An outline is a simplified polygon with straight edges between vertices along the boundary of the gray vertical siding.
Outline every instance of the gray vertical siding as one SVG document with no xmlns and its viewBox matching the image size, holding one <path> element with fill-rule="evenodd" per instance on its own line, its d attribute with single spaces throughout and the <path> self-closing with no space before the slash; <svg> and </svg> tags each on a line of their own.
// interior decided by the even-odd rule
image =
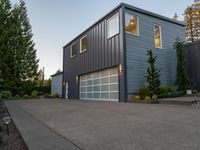
<svg viewBox="0 0 200 150">
<path fill-rule="evenodd" d="M 190 78 L 191 79 L 195 82 L 196 86 L 196 88 L 197 88 L 199 92 L 200 90 L 200 41 L 198 41 L 193 43 L 187 44 L 186 45 L 186 49 L 185 53 L 186 59 L 186 65 L 188 74 Z"/>
<path fill-rule="evenodd" d="M 117 10 L 108 16 L 104 19 L 95 24 L 95 26 L 94 26 L 88 30 L 66 46 L 64 48 L 63 69 L 64 75 L 63 79 L 64 81 L 68 81 L 69 85 L 69 93 L 68 95 L 70 99 L 78 99 L 79 97 L 79 90 L 78 92 L 79 86 L 77 82 L 76 84 L 76 76 L 78 76 L 87 73 L 92 72 L 103 69 L 112 67 L 117 66 L 120 64 L 124 64 L 124 59 L 120 58 L 123 57 L 123 48 L 121 45 L 123 44 L 121 39 L 122 37 L 121 32 L 117 35 L 109 39 L 107 37 L 107 19 L 116 13 L 119 13 L 120 17 L 119 8 Z M 87 51 L 82 53 L 79 52 L 80 42 L 79 43 L 80 38 L 85 34 L 87 34 Z M 78 43 L 77 44 L 77 53 L 75 57 L 71 58 L 70 57 L 70 45 L 74 42 Z M 125 95 L 123 90 L 119 93 Z M 123 83 L 125 79 L 122 79 L 121 83 Z M 120 99 L 125 99 L 121 97 Z M 64 97 L 65 93 L 63 93 Z"/>
<path fill-rule="evenodd" d="M 174 83 L 176 72 L 176 51 L 173 47 L 174 41 L 175 43 L 177 36 L 184 40 L 184 27 L 179 25 L 150 16 L 129 10 L 125 11 L 131 13 L 139 17 L 139 27 L 140 25 L 139 31 L 140 35 L 139 37 L 126 33 L 125 36 L 126 47 L 127 79 L 127 83 L 128 93 L 136 93 L 140 87 L 144 87 L 146 83 L 145 74 L 146 76 L 147 62 L 146 64 L 147 59 L 146 52 L 148 49 L 152 49 L 155 56 L 157 56 L 157 60 L 156 67 L 161 69 L 161 85 L 174 85 Z M 162 34 L 162 49 L 158 49 L 154 48 L 154 25 L 157 24 L 161 26 Z"/>
</svg>

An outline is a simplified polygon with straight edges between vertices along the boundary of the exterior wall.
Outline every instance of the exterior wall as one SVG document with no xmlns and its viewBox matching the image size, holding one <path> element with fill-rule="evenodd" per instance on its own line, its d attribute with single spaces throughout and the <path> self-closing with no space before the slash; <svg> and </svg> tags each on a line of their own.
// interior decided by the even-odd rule
<svg viewBox="0 0 200 150">
<path fill-rule="evenodd" d="M 52 76 L 51 87 L 51 92 L 52 94 L 55 93 L 53 94 L 58 93 L 61 97 L 62 93 L 62 85 L 63 81 L 62 83 L 63 75 L 64 74 L 60 74 L 58 75 Z"/>
<path fill-rule="evenodd" d="M 125 11 L 135 15 L 139 17 L 139 31 L 140 35 L 138 37 L 127 33 L 125 35 L 125 42 L 127 62 L 127 92 L 131 94 L 138 92 L 138 89 L 145 86 L 146 82 L 145 78 L 147 67 L 147 50 L 149 49 L 153 50 L 153 54 L 157 56 L 157 62 L 156 67 L 161 69 L 161 83 L 164 87 L 164 85 L 174 85 L 174 83 L 176 72 L 176 50 L 172 48 L 175 41 L 178 36 L 184 40 L 185 32 L 184 27 L 180 25 L 154 17 L 140 13 L 129 10 Z M 154 48 L 154 25 L 157 24 L 161 26 L 162 42 L 162 49 Z"/>
<path fill-rule="evenodd" d="M 188 74 L 191 80 L 192 79 L 196 84 L 196 88 L 197 86 L 198 91 L 200 91 L 200 66 L 199 68 L 200 64 L 200 41 L 198 41 L 193 43 L 187 44 L 186 45 L 186 49 L 185 53 L 186 59 L 186 65 Z"/>
<path fill-rule="evenodd" d="M 123 38 L 122 31 L 122 21 L 120 21 L 120 33 L 117 35 L 108 39 L 107 36 L 107 19 L 114 15 L 114 14 L 118 12 L 119 14 L 120 20 L 123 20 L 121 19 L 122 9 L 120 8 L 115 10 L 112 14 L 110 14 L 103 19 L 96 23 L 93 27 L 89 28 L 86 32 L 81 35 L 64 47 L 63 58 L 64 62 L 63 63 L 63 74 L 64 72 L 63 81 L 70 83 L 69 84 L 68 92 L 69 94 L 68 95 L 70 99 L 78 99 L 79 97 L 79 85 L 78 80 L 77 80 L 80 75 L 99 70 L 112 67 L 117 66 L 120 64 L 124 65 L 123 45 L 122 38 Z M 79 48 L 80 46 L 80 38 L 85 34 L 87 34 L 87 51 L 82 53 L 81 54 Z M 120 100 L 125 99 L 124 96 L 126 96 L 124 88 L 124 74 L 122 73 L 119 78 L 120 82 Z M 77 42 L 77 54 L 74 58 L 70 58 L 70 47 L 73 42 Z M 65 95 L 65 88 L 63 85 L 63 98 Z"/>
</svg>

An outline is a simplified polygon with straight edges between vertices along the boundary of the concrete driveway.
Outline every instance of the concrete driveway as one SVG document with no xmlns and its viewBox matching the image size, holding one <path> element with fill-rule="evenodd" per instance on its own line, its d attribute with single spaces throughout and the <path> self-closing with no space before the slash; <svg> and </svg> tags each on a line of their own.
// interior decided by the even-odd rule
<svg viewBox="0 0 200 150">
<path fill-rule="evenodd" d="M 32 144 L 30 139 L 34 139 L 33 136 L 39 137 L 43 132 L 40 130 L 49 129 L 45 132 L 53 132 L 52 137 L 57 139 L 53 142 L 49 142 L 50 144 L 60 142 L 60 145 L 64 145 L 59 149 L 73 149 L 96 150 L 200 150 L 200 110 L 193 109 L 189 106 L 170 105 L 158 104 L 153 105 L 111 102 L 76 101 L 53 99 L 43 99 L 41 100 L 9 101 L 6 104 L 18 128 L 24 137 L 25 141 L 34 148 L 34 145 L 38 145 L 36 149 L 41 146 L 44 146 L 45 142 L 40 141 L 34 140 Z M 43 125 L 42 129 L 30 125 L 30 121 L 26 120 L 27 115 L 34 122 Z M 33 128 L 38 128 L 36 134 L 30 134 L 31 130 L 36 130 Z M 24 112 L 19 115 L 17 113 L 21 111 Z M 66 142 L 68 145 L 61 144 Z M 46 142 L 48 143 L 48 138 L 46 138 Z M 25 132 L 23 128 L 26 128 Z M 54 135 L 58 137 L 53 137 Z"/>
</svg>

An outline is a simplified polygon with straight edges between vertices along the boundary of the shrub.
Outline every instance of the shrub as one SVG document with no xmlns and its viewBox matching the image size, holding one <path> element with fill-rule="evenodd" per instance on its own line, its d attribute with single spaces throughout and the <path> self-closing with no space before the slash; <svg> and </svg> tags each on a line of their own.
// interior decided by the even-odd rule
<svg viewBox="0 0 200 150">
<path fill-rule="evenodd" d="M 3 132 L 4 126 L 3 127 L 3 123 L 4 122 L 0 121 L 0 132 Z"/>
<path fill-rule="evenodd" d="M 32 97 L 36 97 L 38 94 L 38 92 L 34 90 L 31 94 Z"/>
<path fill-rule="evenodd" d="M 60 98 L 59 94 L 57 93 L 53 93 L 51 94 L 46 94 L 45 97 L 48 98 Z"/>
<path fill-rule="evenodd" d="M 23 99 L 28 99 L 32 97 L 30 96 L 26 94 L 26 95 L 23 96 Z"/>
<path fill-rule="evenodd" d="M 18 94 L 16 95 L 15 95 L 14 99 L 21 99 L 21 98 Z"/>
<path fill-rule="evenodd" d="M 141 99 L 140 96 L 136 95 L 138 96 L 135 96 L 135 100 L 138 101 L 142 100 Z"/>
<path fill-rule="evenodd" d="M 50 93 L 51 91 L 51 87 L 47 86 L 43 86 L 45 87 L 34 87 L 33 90 L 37 91 L 39 93 L 45 94 L 46 93 Z"/>
<path fill-rule="evenodd" d="M 4 135 L 1 131 L 0 133 L 0 145 L 3 145 L 4 141 Z"/>
<path fill-rule="evenodd" d="M 170 92 L 175 92 L 176 91 L 176 87 L 170 86 L 164 86 L 159 88 L 158 89 L 157 94 L 162 94 Z"/>
<path fill-rule="evenodd" d="M 139 91 L 139 95 L 141 99 L 145 99 L 145 96 L 148 95 L 149 95 L 149 91 L 148 87 L 142 87 L 144 88 L 140 88 Z"/>
<path fill-rule="evenodd" d="M 145 96 L 145 101 L 150 101 L 151 99 L 151 97 L 149 96 Z"/>
<path fill-rule="evenodd" d="M 6 99 L 10 97 L 11 97 L 11 92 L 9 91 L 2 91 L 1 93 L 0 91 L 0 96 L 2 99 Z"/>
<path fill-rule="evenodd" d="M 152 100 L 157 100 L 158 99 L 157 95 L 154 94 L 152 97 Z"/>
</svg>

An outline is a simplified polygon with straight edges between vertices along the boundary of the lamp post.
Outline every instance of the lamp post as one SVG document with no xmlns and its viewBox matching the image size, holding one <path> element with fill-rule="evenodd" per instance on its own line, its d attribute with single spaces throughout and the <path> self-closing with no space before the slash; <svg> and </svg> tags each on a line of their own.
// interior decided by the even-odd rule
<svg viewBox="0 0 200 150">
<path fill-rule="evenodd" d="M 3 121 L 6 125 L 7 130 L 7 134 L 9 137 L 9 130 L 8 126 L 12 118 L 9 116 L 5 116 L 7 117 L 3 117 Z"/>
</svg>

